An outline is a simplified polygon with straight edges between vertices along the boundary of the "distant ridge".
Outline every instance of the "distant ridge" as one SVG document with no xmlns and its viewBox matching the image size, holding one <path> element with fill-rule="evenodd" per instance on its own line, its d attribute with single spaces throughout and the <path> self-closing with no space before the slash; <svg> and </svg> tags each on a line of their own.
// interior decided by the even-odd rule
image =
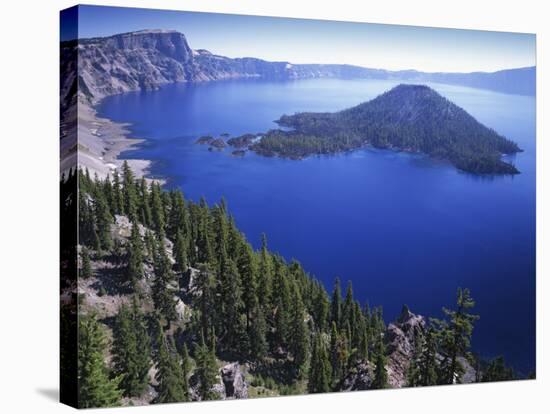
<svg viewBox="0 0 550 414">
<path fill-rule="evenodd" d="M 183 34 L 174 30 L 147 29 L 109 36 L 61 42 L 62 71 L 69 72 L 75 69 L 70 67 L 78 48 L 79 63 L 77 72 L 63 83 L 62 97 L 67 94 L 79 79 L 79 95 L 94 103 L 106 96 L 136 90 L 155 89 L 166 83 L 181 82 L 194 82 L 238 78 L 261 78 L 275 80 L 317 78 L 325 77 L 349 79 L 353 78 L 384 79 L 418 82 L 437 82 L 483 88 L 507 93 L 535 95 L 536 67 L 504 70 L 491 73 L 476 72 L 472 73 L 428 73 L 411 70 L 395 71 L 367 68 L 344 64 L 293 64 L 289 62 L 271 62 L 251 57 L 231 58 L 217 55 L 203 49 L 192 50 Z"/>
</svg>

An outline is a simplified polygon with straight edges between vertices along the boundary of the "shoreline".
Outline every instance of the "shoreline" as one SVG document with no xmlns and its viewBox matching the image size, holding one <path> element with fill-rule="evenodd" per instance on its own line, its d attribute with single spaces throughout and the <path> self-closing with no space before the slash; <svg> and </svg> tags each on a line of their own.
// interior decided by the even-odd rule
<svg viewBox="0 0 550 414">
<path fill-rule="evenodd" d="M 98 115 L 97 108 L 98 102 L 91 104 L 80 101 L 78 104 L 77 125 L 77 163 L 79 167 L 88 168 L 92 177 L 95 173 L 99 178 L 103 179 L 108 175 L 112 175 L 115 170 L 120 170 L 124 161 L 128 162 L 137 179 L 144 177 L 149 181 L 165 182 L 165 179 L 153 179 L 149 177 L 151 166 L 154 160 L 142 159 L 127 159 L 120 156 L 123 152 L 134 149 L 146 140 L 145 138 L 133 138 L 130 129 L 131 123 L 120 123 Z"/>
</svg>

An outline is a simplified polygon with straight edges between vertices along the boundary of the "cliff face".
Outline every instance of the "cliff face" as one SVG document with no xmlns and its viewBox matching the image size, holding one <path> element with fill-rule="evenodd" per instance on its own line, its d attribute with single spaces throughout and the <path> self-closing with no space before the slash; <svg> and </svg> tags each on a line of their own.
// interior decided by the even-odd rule
<svg viewBox="0 0 550 414">
<path fill-rule="evenodd" d="M 111 37 L 80 40 L 78 46 L 78 58 L 79 93 L 94 101 L 109 95 L 140 89 L 154 89 L 164 83 L 190 81 L 197 80 L 199 71 L 194 61 L 193 54 L 183 34 L 173 31 L 141 31 L 116 35 Z"/>
<path fill-rule="evenodd" d="M 456 74 L 438 73 L 426 73 L 414 71 L 391 71 L 338 64 L 292 64 L 288 62 L 271 62 L 260 59 L 249 57 L 235 59 L 217 55 L 203 49 L 192 50 L 183 33 L 167 30 L 145 30 L 99 38 L 83 39 L 61 43 L 61 61 L 62 69 L 70 70 L 70 64 L 67 60 L 74 59 L 74 55 L 78 50 L 78 84 L 79 94 L 94 102 L 106 96 L 129 91 L 155 89 L 164 83 L 191 81 L 204 81 L 237 78 L 260 78 L 276 80 L 299 79 L 328 77 L 335 78 L 359 78 L 409 80 L 428 82 L 432 81 L 457 84 L 505 91 L 515 93 L 534 94 L 534 84 L 535 68 L 529 68 L 489 73 Z M 62 84 L 62 97 L 70 92 L 71 84 Z"/>
<path fill-rule="evenodd" d="M 175 31 L 157 30 L 145 30 L 100 38 L 84 39 L 62 43 L 62 67 L 68 67 L 69 63 L 63 61 L 78 53 L 78 86 L 79 94 L 94 102 L 106 96 L 134 90 L 152 90 L 165 83 L 195 81 L 205 81 L 238 78 L 260 78 L 278 80 L 329 77 L 345 78 L 362 77 L 384 77 L 388 72 L 381 70 L 375 70 L 346 65 L 294 65 L 288 62 L 270 62 L 260 59 L 249 57 L 234 59 L 213 54 L 205 49 L 192 50 L 183 34 Z M 62 85 L 67 95 L 69 85 Z"/>
</svg>

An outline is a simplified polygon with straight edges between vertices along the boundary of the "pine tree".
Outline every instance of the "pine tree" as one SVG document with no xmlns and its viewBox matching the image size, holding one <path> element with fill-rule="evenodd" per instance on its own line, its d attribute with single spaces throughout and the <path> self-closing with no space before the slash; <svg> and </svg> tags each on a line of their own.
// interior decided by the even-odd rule
<svg viewBox="0 0 550 414">
<path fill-rule="evenodd" d="M 294 366 L 297 371 L 298 378 L 302 378 L 305 374 L 309 345 L 308 341 L 309 335 L 305 320 L 305 310 L 300 293 L 295 284 L 292 293 L 293 297 L 291 309 L 292 309 L 291 324 L 289 334 L 289 348 L 293 356 Z"/>
<path fill-rule="evenodd" d="M 239 244 L 244 246 L 240 249 L 241 253 L 237 260 L 238 271 L 242 282 L 242 297 L 246 322 L 246 330 L 249 334 L 250 326 L 251 314 L 258 303 L 257 289 L 257 271 L 258 271 L 255 257 L 251 246 L 247 243 L 240 241 Z"/>
<path fill-rule="evenodd" d="M 329 313 L 330 305 L 328 297 L 324 288 L 316 283 L 316 289 L 317 294 L 313 297 L 313 304 L 314 322 L 316 323 L 318 331 L 324 332 L 328 329 Z"/>
<path fill-rule="evenodd" d="M 440 375 L 441 374 L 440 382 L 444 384 L 452 384 L 455 382 L 460 382 L 464 372 L 464 368 L 458 359 L 461 356 L 466 356 L 470 347 L 470 343 L 474 322 L 480 317 L 467 312 L 476 305 L 474 301 L 471 297 L 469 289 L 464 289 L 459 288 L 457 291 L 457 306 L 456 310 L 442 309 L 449 320 L 445 321 L 433 320 L 437 327 L 437 333 L 440 342 L 441 352 L 444 357 L 441 363 Z"/>
<path fill-rule="evenodd" d="M 331 380 L 332 388 L 335 388 L 340 382 L 343 377 L 344 373 L 344 369 L 347 363 L 347 357 L 345 347 L 342 339 L 339 334 L 337 329 L 336 322 L 332 321 L 331 331 L 330 352 L 331 370 L 332 376 Z"/>
<path fill-rule="evenodd" d="M 144 274 L 143 265 L 143 252 L 144 248 L 141 236 L 139 230 L 139 226 L 137 222 L 133 222 L 132 225 L 130 240 L 128 251 L 127 280 L 133 284 L 142 279 Z"/>
<path fill-rule="evenodd" d="M 215 278 L 209 266 L 205 264 L 200 264 L 196 282 L 197 288 L 201 293 L 196 299 L 196 309 L 198 309 L 200 313 L 200 330 L 199 334 L 203 336 L 207 335 L 214 326 L 215 320 L 216 298 L 216 283 Z"/>
<path fill-rule="evenodd" d="M 407 381 L 409 386 L 429 386 L 437 384 L 438 376 L 437 347 L 436 339 L 433 327 L 430 326 L 426 331 L 423 336 L 419 336 L 416 341 L 415 350 L 415 356 L 414 356 L 409 369 Z"/>
<path fill-rule="evenodd" d="M 192 366 L 192 361 L 190 357 L 188 351 L 187 346 L 184 342 L 182 350 L 182 356 L 181 360 L 182 362 L 181 367 L 182 365 L 182 385 L 183 389 L 184 397 L 183 401 L 191 401 L 191 395 L 189 389 L 189 378 L 191 374 Z"/>
<path fill-rule="evenodd" d="M 341 316 L 342 320 L 341 322 L 343 327 L 347 323 L 349 322 L 350 330 L 354 330 L 353 310 L 354 304 L 353 295 L 353 291 L 352 282 L 348 281 L 345 298 L 342 307 L 342 312 Z"/>
<path fill-rule="evenodd" d="M 126 305 L 122 305 L 116 318 L 114 331 L 113 358 L 114 372 L 122 378 L 120 385 L 123 390 L 125 395 L 131 397 L 140 396 L 146 388 L 148 381 L 148 373 L 150 366 L 150 344 L 148 334 L 141 314 L 136 299 L 134 299 L 131 311 Z"/>
<path fill-rule="evenodd" d="M 487 368 L 483 371 L 481 382 L 509 381 L 516 379 L 514 371 L 512 368 L 506 366 L 503 356 L 499 356 L 494 359 L 488 364 Z"/>
<path fill-rule="evenodd" d="M 331 389 L 330 385 L 331 381 L 331 371 L 330 364 L 324 344 L 320 335 L 316 335 L 314 341 L 311 355 L 310 370 L 308 382 L 308 393 L 320 393 L 329 392 Z"/>
<path fill-rule="evenodd" d="M 188 244 L 185 238 L 181 229 L 176 231 L 176 241 L 174 247 L 174 258 L 176 262 L 177 269 L 181 272 L 184 272 L 187 268 L 187 248 Z"/>
<path fill-rule="evenodd" d="M 115 214 L 122 215 L 125 213 L 124 208 L 124 201 L 121 190 L 120 176 L 117 170 L 115 170 L 113 175 L 112 196 L 112 205 L 111 207 Z"/>
<path fill-rule="evenodd" d="M 81 257 L 82 265 L 81 270 L 79 274 L 80 278 L 87 279 L 93 276 L 93 270 L 92 270 L 90 258 L 88 250 L 86 247 L 82 247 L 81 253 Z"/>
<path fill-rule="evenodd" d="M 222 253 L 221 261 L 222 265 L 218 288 L 221 308 L 219 324 L 219 329 L 223 334 L 223 339 L 224 349 L 228 350 L 240 348 L 242 344 L 244 329 L 243 323 L 241 319 L 241 310 L 243 306 L 241 295 L 240 279 L 236 265 L 225 253 Z"/>
<path fill-rule="evenodd" d="M 121 378 L 109 379 L 109 372 L 104 360 L 104 356 L 106 349 L 105 338 L 104 333 L 95 316 L 89 316 L 80 318 L 78 334 L 79 338 L 78 343 L 78 400 L 79 408 L 90 408 L 116 406 L 120 405 L 121 391 L 117 388 Z"/>
<path fill-rule="evenodd" d="M 159 239 L 154 263 L 155 278 L 152 290 L 155 307 L 165 319 L 168 325 L 172 321 L 176 320 L 177 316 L 175 306 L 174 290 L 175 278 L 168 258 L 165 249 L 163 241 Z"/>
<path fill-rule="evenodd" d="M 110 250 L 112 246 L 111 224 L 113 223 L 113 219 L 110 213 L 109 208 L 103 196 L 98 192 L 94 201 L 94 209 L 96 225 L 97 236 L 99 240 L 99 244 L 100 248 L 106 251 Z"/>
<path fill-rule="evenodd" d="M 267 248 L 267 238 L 265 234 L 262 234 L 262 245 L 259 256 L 258 283 L 258 299 L 260 304 L 263 308 L 263 313 L 267 316 L 270 310 L 269 307 L 272 294 L 273 265 L 272 258 Z"/>
<path fill-rule="evenodd" d="M 386 369 L 386 364 L 387 360 L 386 355 L 386 351 L 383 340 L 379 338 L 375 356 L 375 368 L 374 379 L 371 387 L 374 389 L 383 389 L 388 387 L 388 375 Z"/>
<path fill-rule="evenodd" d="M 290 292 L 288 282 L 286 275 L 286 269 L 284 265 L 278 262 L 274 274 L 272 297 L 271 301 L 274 311 L 273 322 L 274 330 L 272 347 L 286 349 L 289 332 L 290 316 L 289 312 L 290 302 Z"/>
<path fill-rule="evenodd" d="M 124 161 L 122 168 L 123 179 L 122 182 L 122 195 L 125 213 L 132 222 L 136 222 L 138 218 L 137 209 L 137 198 L 135 182 L 135 178 L 129 166 L 127 161 Z"/>
<path fill-rule="evenodd" d="M 336 323 L 336 327 L 341 328 L 342 320 L 342 299 L 341 294 L 340 279 L 337 277 L 335 281 L 335 284 L 332 296 L 331 307 L 331 321 Z"/>
<path fill-rule="evenodd" d="M 157 356 L 157 370 L 156 379 L 158 383 L 158 394 L 156 402 L 161 403 L 167 403 L 184 401 L 186 397 L 186 393 L 184 387 L 183 375 L 177 354 L 173 354 L 168 344 L 167 339 L 161 329 L 157 342 L 159 345 Z"/>
<path fill-rule="evenodd" d="M 158 183 L 152 182 L 150 186 L 151 207 L 153 227 L 156 232 L 159 238 L 164 237 L 165 231 L 165 217 L 163 204 L 162 202 L 160 185 Z"/>
<path fill-rule="evenodd" d="M 196 372 L 199 382 L 198 392 L 202 400 L 214 400 L 219 398 L 219 395 L 212 389 L 217 380 L 218 371 L 214 345 L 215 341 L 213 338 L 210 348 L 205 343 L 204 336 L 201 336 L 201 342 L 195 353 L 196 367 Z"/>
<path fill-rule="evenodd" d="M 266 356 L 268 348 L 266 337 L 267 328 L 264 314 L 262 308 L 259 304 L 256 304 L 255 308 L 252 314 L 252 321 L 249 332 L 249 345 L 251 358 L 255 360 L 262 360 Z"/>
<path fill-rule="evenodd" d="M 167 212 L 167 224 L 166 229 L 167 237 L 172 240 L 176 239 L 178 230 L 182 230 L 183 219 L 185 208 L 182 191 L 173 190 L 168 193 L 170 200 L 170 208 Z"/>
<path fill-rule="evenodd" d="M 79 196 L 78 201 L 79 215 L 78 213 L 79 225 L 79 233 L 80 243 L 87 246 L 94 246 L 96 237 L 94 225 L 95 219 L 93 212 L 90 207 L 88 200 L 87 194 L 81 190 L 78 195 Z"/>
<path fill-rule="evenodd" d="M 141 221 L 144 226 L 149 227 L 152 225 L 152 216 L 150 203 L 147 185 L 146 181 L 144 177 L 141 178 L 140 184 L 139 199 L 140 197 L 139 208 L 139 216 Z"/>
</svg>

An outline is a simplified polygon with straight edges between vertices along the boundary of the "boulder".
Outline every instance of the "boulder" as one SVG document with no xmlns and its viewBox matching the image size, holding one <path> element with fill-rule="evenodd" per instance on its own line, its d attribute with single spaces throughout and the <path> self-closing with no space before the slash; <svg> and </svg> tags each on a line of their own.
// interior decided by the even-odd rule
<svg viewBox="0 0 550 414">
<path fill-rule="evenodd" d="M 248 398 L 248 385 L 246 382 L 239 363 L 237 362 L 225 365 L 220 371 L 221 373 L 221 377 L 225 390 L 225 397 L 230 398 L 241 399 Z"/>
</svg>

